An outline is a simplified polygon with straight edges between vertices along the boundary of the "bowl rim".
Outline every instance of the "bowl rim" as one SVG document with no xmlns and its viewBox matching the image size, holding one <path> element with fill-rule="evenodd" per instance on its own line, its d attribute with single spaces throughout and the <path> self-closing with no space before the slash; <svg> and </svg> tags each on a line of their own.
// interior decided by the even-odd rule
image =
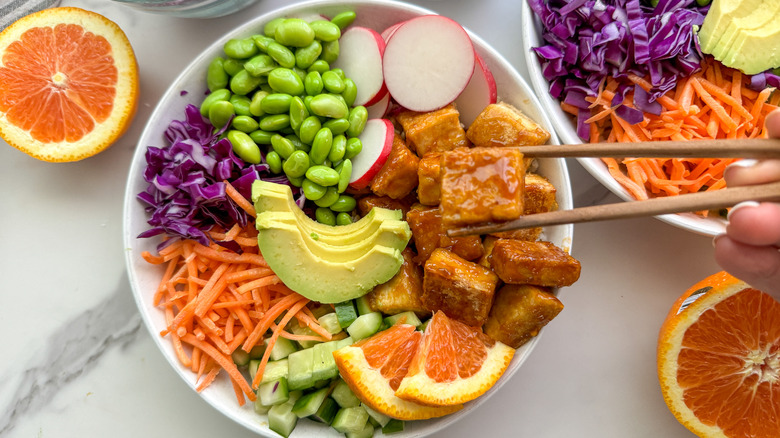
<svg viewBox="0 0 780 438">
<path fill-rule="evenodd" d="M 429 9 L 395 0 L 356 0 L 337 2 L 330 0 L 310 0 L 278 8 L 253 17 L 224 34 L 209 45 L 182 70 L 161 95 L 138 139 L 126 180 L 123 208 L 123 241 L 125 252 L 125 263 L 133 296 L 145 325 L 160 352 L 190 389 L 195 390 L 191 372 L 184 369 L 175 356 L 168 353 L 170 341 L 159 334 L 149 312 L 153 309 L 145 302 L 143 296 L 150 291 L 140 288 L 138 267 L 142 261 L 135 249 L 137 238 L 131 231 L 131 218 L 142 208 L 136 199 L 138 184 L 143 181 L 141 177 L 145 163 L 144 152 L 162 133 L 155 125 L 158 120 L 166 118 L 166 113 L 182 89 L 182 83 L 203 68 L 228 39 L 242 36 L 275 17 L 307 12 L 322 7 L 334 9 L 353 9 L 363 6 L 381 7 L 397 9 L 404 13 L 419 15 L 438 13 Z M 537 113 L 535 119 L 551 132 L 550 144 L 559 144 L 553 124 L 531 88 L 517 70 L 497 51 L 480 37 L 464 26 L 475 46 L 486 61 L 505 70 L 522 93 L 526 106 L 533 107 Z M 440 431 L 464 417 L 483 403 L 509 380 L 528 358 L 541 338 L 542 332 L 520 349 L 510 368 L 511 373 L 497 382 L 486 394 L 468 404 L 459 412 L 427 422 L 435 421 L 434 427 L 423 426 L 421 431 L 406 427 L 408 432 L 398 436 L 423 436 Z M 220 413 L 248 429 L 264 436 L 278 436 L 268 426 L 265 415 L 253 414 L 257 421 L 249 421 L 243 415 L 246 408 L 226 407 L 215 397 L 211 396 L 214 384 L 201 393 L 194 392 Z M 561 209 L 571 209 L 573 204 L 569 174 L 565 159 L 553 159 L 560 173 L 556 186 L 564 195 L 559 201 Z M 573 240 L 573 225 L 566 224 L 555 227 L 562 237 L 564 248 L 570 251 Z M 318 435 L 327 435 L 323 429 L 316 428 Z"/>
</svg>

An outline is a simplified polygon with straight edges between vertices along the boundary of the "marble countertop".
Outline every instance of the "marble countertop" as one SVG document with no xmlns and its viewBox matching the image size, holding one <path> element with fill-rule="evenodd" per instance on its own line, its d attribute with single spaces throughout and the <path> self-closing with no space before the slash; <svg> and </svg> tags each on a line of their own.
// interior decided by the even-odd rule
<svg viewBox="0 0 780 438">
<path fill-rule="evenodd" d="M 0 142 L 0 279 L 0 436 L 9 437 L 250 437 L 254 434 L 221 415 L 184 384 L 157 349 L 135 306 L 126 274 L 122 244 L 122 199 L 129 164 L 142 130 L 160 96 L 188 62 L 222 33 L 258 15 L 291 2 L 280 0 L 262 0 L 236 15 L 210 20 L 175 19 L 140 12 L 103 0 L 63 0 L 62 5 L 82 7 L 101 13 L 119 24 L 133 44 L 140 66 L 141 94 L 138 113 L 128 133 L 107 151 L 78 163 L 50 164 L 37 161 Z M 464 420 L 436 435 L 441 437 L 506 436 L 561 437 L 693 437 L 667 410 L 658 386 L 655 356 L 657 331 L 674 300 L 695 282 L 719 270 L 712 258 L 711 239 L 683 231 L 652 218 L 575 225 L 573 253 L 583 264 L 581 280 L 559 293 L 566 309 L 543 330 L 541 341 L 525 364 L 501 390 Z M 506 0 L 419 0 L 412 2 L 456 19 L 496 48 L 524 75 L 528 75 L 521 50 L 520 7 Z M 576 206 L 617 201 L 574 161 L 569 161 Z"/>
</svg>

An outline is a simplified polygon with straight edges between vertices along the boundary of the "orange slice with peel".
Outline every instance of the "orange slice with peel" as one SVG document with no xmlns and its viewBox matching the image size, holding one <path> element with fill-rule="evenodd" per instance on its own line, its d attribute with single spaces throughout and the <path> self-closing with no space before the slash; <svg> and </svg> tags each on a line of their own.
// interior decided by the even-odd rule
<svg viewBox="0 0 780 438">
<path fill-rule="evenodd" d="M 422 333 L 415 330 L 415 327 L 407 324 L 396 324 L 390 328 L 352 345 L 335 351 L 333 355 L 342 377 L 358 398 L 368 406 L 378 412 L 400 420 L 421 420 L 443 416 L 458 411 L 463 405 L 443 407 L 426 406 L 401 399 L 395 395 L 395 391 L 404 377 L 422 338 Z"/>
<path fill-rule="evenodd" d="M 678 421 L 700 437 L 755 437 L 772 438 L 780 437 L 780 304 L 771 297 L 724 272 L 720 272 L 699 282 L 682 295 L 672 307 L 660 331 L 657 354 L 658 374 L 662 392 L 667 405 Z"/>
<path fill-rule="evenodd" d="M 10 145 L 38 159 L 52 162 L 75 161 L 94 155 L 110 146 L 125 132 L 134 116 L 138 99 L 138 68 L 132 47 L 122 30 L 113 22 L 99 14 L 74 7 L 61 7 L 42 10 L 19 19 L 0 33 L 0 136 Z"/>
<path fill-rule="evenodd" d="M 402 399 L 432 406 L 456 406 L 474 399 L 483 394 L 495 384 L 508 367 L 515 352 L 512 348 L 487 336 L 479 329 L 449 318 L 443 312 L 437 311 L 429 322 L 407 374 L 394 394 Z"/>
</svg>

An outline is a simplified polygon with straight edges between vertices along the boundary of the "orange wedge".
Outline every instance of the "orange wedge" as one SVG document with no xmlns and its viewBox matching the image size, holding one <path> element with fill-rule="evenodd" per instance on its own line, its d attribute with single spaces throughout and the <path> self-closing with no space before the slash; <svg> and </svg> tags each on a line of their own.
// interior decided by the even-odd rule
<svg viewBox="0 0 780 438">
<path fill-rule="evenodd" d="M 0 136 L 10 145 L 38 159 L 51 162 L 76 161 L 99 153 L 115 142 L 128 128 L 136 110 L 138 98 L 138 69 L 133 50 L 125 34 L 115 23 L 96 13 L 73 7 L 62 7 L 42 10 L 19 19 L 0 33 Z"/>
<path fill-rule="evenodd" d="M 700 437 L 726 437 L 733 438 L 752 437 L 773 438 L 780 437 L 780 304 L 771 297 L 724 272 L 720 272 L 703 280 L 689 289 L 672 307 L 660 331 L 657 356 L 658 372 L 662 393 L 669 409 L 682 424 Z"/>
</svg>

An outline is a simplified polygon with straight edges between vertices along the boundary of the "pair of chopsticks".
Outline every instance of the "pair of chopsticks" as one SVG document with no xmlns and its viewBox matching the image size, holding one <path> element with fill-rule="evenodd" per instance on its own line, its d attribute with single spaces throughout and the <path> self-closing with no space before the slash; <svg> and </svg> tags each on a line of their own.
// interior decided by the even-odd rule
<svg viewBox="0 0 780 438">
<path fill-rule="evenodd" d="M 767 184 L 729 188 L 719 190 L 643 200 L 593 206 L 528 215 L 509 222 L 470 226 L 448 230 L 449 236 L 461 236 L 477 234 L 486 234 L 542 226 L 661 215 L 731 207 L 743 201 L 780 201 L 780 181 Z M 737 139 L 733 140 L 709 140 L 620 143 L 601 143 L 574 145 L 547 145 L 518 147 L 525 156 L 541 158 L 550 157 L 564 158 L 571 157 L 611 157 L 615 158 L 638 157 L 662 158 L 667 157 L 692 158 L 780 158 L 780 139 Z"/>
</svg>

